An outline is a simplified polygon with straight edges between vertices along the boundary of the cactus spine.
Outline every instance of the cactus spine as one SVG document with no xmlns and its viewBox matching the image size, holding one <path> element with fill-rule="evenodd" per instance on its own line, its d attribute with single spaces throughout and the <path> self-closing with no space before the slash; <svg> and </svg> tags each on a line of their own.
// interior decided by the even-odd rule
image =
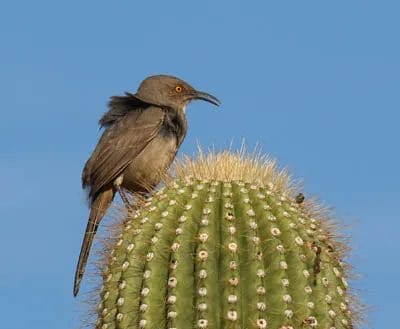
<svg viewBox="0 0 400 329">
<path fill-rule="evenodd" d="M 253 163 L 251 159 L 225 153 L 219 156 L 204 157 L 197 164 L 190 161 L 179 169 L 177 179 L 148 199 L 144 205 L 125 221 L 123 230 L 112 249 L 105 269 L 96 328 L 106 329 L 127 328 L 173 329 L 204 328 L 252 328 L 285 329 L 318 328 L 328 329 L 353 328 L 354 322 L 351 314 L 344 267 L 341 261 L 340 245 L 332 238 L 331 233 L 310 206 L 296 202 L 285 173 L 275 171 L 273 162 Z M 237 164 L 232 169 L 235 173 L 225 169 L 218 173 L 217 166 L 226 165 L 230 160 Z M 237 177 L 238 166 L 249 170 Z"/>
</svg>

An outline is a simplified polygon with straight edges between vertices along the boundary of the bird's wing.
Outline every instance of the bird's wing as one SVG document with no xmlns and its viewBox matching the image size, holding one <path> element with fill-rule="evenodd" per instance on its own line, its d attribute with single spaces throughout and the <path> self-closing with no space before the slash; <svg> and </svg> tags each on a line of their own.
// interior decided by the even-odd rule
<svg viewBox="0 0 400 329">
<path fill-rule="evenodd" d="M 138 109 L 128 113 L 122 118 L 106 129 L 99 141 L 93 153 L 86 164 L 82 174 L 82 181 L 83 187 L 89 187 L 89 198 L 92 200 L 102 188 L 113 182 L 125 169 L 133 160 L 159 132 L 164 121 L 165 114 L 163 109 L 152 106 L 142 110 Z"/>
</svg>

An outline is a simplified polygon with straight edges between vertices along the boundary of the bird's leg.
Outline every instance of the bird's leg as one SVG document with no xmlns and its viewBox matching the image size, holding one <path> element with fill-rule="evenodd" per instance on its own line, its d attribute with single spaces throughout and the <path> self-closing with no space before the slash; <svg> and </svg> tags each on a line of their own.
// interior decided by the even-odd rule
<svg viewBox="0 0 400 329">
<path fill-rule="evenodd" d="M 131 214 L 133 212 L 133 208 L 130 202 L 126 193 L 121 186 L 123 181 L 123 175 L 121 175 L 117 177 L 114 182 L 114 187 L 118 192 L 128 212 L 128 214 Z"/>
<path fill-rule="evenodd" d="M 127 194 L 123 189 L 124 188 L 118 187 L 118 192 L 127 209 L 130 210 L 132 210 L 132 207 L 129 201 Z"/>
</svg>

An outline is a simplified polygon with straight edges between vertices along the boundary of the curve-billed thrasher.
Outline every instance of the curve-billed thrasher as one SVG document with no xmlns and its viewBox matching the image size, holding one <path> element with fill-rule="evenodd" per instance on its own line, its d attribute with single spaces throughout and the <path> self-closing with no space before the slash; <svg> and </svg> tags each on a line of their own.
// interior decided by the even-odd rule
<svg viewBox="0 0 400 329">
<path fill-rule="evenodd" d="M 157 185 L 173 160 L 185 136 L 187 129 L 187 123 L 185 113 L 186 106 L 191 100 L 200 99 L 219 105 L 219 100 L 210 94 L 197 91 L 187 83 L 175 77 L 163 75 L 147 77 L 141 84 L 136 94 L 127 93 L 123 96 L 114 96 L 109 103 L 109 109 L 99 121 L 100 126 L 106 128 L 91 156 L 86 163 L 82 175 L 82 181 L 83 187 L 89 190 L 90 213 L 75 274 L 74 289 L 74 297 L 78 294 L 81 280 L 83 276 L 91 245 L 99 224 L 111 203 L 117 191 L 121 192 L 121 188 L 134 192 L 146 193 Z"/>
</svg>

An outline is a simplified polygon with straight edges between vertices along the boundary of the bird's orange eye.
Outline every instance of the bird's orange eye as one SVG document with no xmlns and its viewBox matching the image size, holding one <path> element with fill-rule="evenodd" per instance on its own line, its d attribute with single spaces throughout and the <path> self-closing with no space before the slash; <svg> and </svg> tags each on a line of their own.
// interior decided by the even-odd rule
<svg viewBox="0 0 400 329">
<path fill-rule="evenodd" d="M 183 89 L 182 86 L 179 85 L 175 87 L 175 91 L 178 93 L 182 92 Z"/>
</svg>

